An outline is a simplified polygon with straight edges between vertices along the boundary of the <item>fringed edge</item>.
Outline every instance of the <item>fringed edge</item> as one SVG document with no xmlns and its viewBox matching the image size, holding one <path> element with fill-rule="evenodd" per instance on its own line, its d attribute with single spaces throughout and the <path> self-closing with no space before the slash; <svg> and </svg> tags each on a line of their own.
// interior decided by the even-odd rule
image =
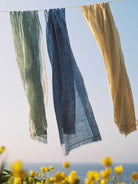
<svg viewBox="0 0 138 184">
<path fill-rule="evenodd" d="M 30 136 L 31 138 L 32 139 L 39 142 L 44 143 L 46 144 L 47 142 L 47 136 L 40 136 L 34 135 L 32 136 L 33 135 Z"/>
<path fill-rule="evenodd" d="M 122 134 L 126 134 L 124 135 L 126 136 L 131 133 L 137 130 L 138 122 L 136 119 L 135 122 L 135 126 L 130 127 L 129 130 L 125 130 L 125 127 L 121 128 L 123 127 L 118 127 L 118 125 L 115 121 L 115 125 L 116 124 L 118 128 L 120 133 Z"/>
<path fill-rule="evenodd" d="M 98 137 L 93 137 L 85 139 L 75 143 L 72 145 L 67 149 L 65 148 L 65 144 L 60 145 L 62 146 L 63 153 L 65 157 L 66 156 L 69 155 L 69 152 L 74 149 L 76 148 L 80 148 L 79 147 L 84 145 L 87 144 L 99 141 L 103 140 L 101 138 L 101 136 L 96 136 Z"/>
</svg>

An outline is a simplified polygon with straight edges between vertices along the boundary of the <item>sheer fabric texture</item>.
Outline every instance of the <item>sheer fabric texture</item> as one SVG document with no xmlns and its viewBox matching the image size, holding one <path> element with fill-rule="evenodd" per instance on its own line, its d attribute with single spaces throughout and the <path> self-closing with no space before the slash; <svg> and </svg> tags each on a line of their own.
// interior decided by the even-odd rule
<svg viewBox="0 0 138 184">
<path fill-rule="evenodd" d="M 46 30 L 47 46 L 52 69 L 53 90 L 54 104 L 57 121 L 60 138 L 60 141 L 66 155 L 68 155 L 71 150 L 85 144 L 96 141 L 101 140 L 101 137 L 93 113 L 92 109 L 90 105 L 84 84 L 84 82 L 80 72 L 75 61 L 71 48 L 65 19 L 65 9 L 53 9 L 45 12 L 46 24 Z"/>
<path fill-rule="evenodd" d="M 121 48 L 120 40 L 118 31 L 115 25 L 115 23 L 108 3 L 101 3 L 99 4 L 98 4 L 83 6 L 81 8 L 83 15 L 93 35 L 96 40 L 104 59 L 107 75 L 110 94 L 112 98 L 113 102 L 114 110 L 114 120 L 119 129 L 120 132 L 126 135 L 130 133 L 135 130 L 136 130 L 136 123 L 134 107 L 132 94 L 130 84 L 126 70 L 124 60 L 123 54 Z"/>
<path fill-rule="evenodd" d="M 43 53 L 43 47 L 42 34 L 37 11 L 33 11 L 17 12 L 13 11 L 15 12 L 10 12 L 10 18 L 13 36 L 16 56 L 17 61 L 21 76 L 24 88 L 27 98 L 29 109 L 29 123 L 30 135 L 33 139 L 46 143 L 47 141 L 47 123 L 46 118 L 45 109 L 47 102 L 47 84 L 45 67 Z"/>
</svg>

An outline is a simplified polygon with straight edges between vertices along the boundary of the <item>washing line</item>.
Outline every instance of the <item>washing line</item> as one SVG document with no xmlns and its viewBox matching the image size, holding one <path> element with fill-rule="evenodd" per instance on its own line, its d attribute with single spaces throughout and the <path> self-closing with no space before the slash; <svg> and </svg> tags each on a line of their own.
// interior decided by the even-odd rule
<svg viewBox="0 0 138 184">
<path fill-rule="evenodd" d="M 98 3 L 84 4 L 87 5 L 97 4 L 106 3 L 110 3 L 120 1 L 122 0 L 109 0 L 111 1 L 106 1 Z M 45 9 L 31 10 L 24 10 L 27 11 L 44 11 L 48 9 L 58 9 L 56 8 L 45 8 Z M 77 8 L 85 5 L 78 5 L 80 6 L 76 6 L 62 7 L 65 8 Z M 12 11 L 0 10 L 0 13 L 5 12 L 10 12 Z M 60 7 L 60 9 L 61 9 L 61 8 Z"/>
</svg>

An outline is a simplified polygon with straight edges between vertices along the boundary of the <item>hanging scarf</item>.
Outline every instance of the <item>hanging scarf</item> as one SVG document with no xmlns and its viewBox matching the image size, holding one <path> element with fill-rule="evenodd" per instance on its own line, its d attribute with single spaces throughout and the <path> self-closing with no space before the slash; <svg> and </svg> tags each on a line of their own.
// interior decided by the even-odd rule
<svg viewBox="0 0 138 184">
<path fill-rule="evenodd" d="M 122 53 L 119 35 L 118 31 L 115 25 L 113 17 L 108 3 L 102 3 L 98 4 L 85 6 L 82 6 L 82 12 L 87 23 L 93 35 L 97 42 L 104 59 L 107 75 L 110 94 L 112 98 L 114 107 L 114 120 L 120 131 L 122 133 L 126 135 L 135 130 L 136 130 L 136 124 L 134 108 L 133 99 L 130 85 L 125 66 L 124 62 L 124 58 Z"/>
<path fill-rule="evenodd" d="M 24 12 L 10 12 L 10 19 L 11 23 L 15 49 L 16 57 L 21 76 L 24 87 L 28 102 L 29 108 L 29 123 L 30 135 L 33 139 L 46 143 L 47 141 L 47 124 L 45 114 L 45 108 L 47 101 L 47 87 L 45 67 L 43 55 L 42 38 L 42 34 L 37 11 L 26 11 Z"/>
<path fill-rule="evenodd" d="M 45 11 L 46 24 L 46 28 L 47 46 L 51 64 L 52 68 L 53 90 L 54 104 L 57 121 L 61 145 L 63 146 L 66 156 L 73 149 L 82 145 L 95 141 L 101 140 L 100 134 L 92 111 L 87 95 L 83 80 L 80 72 L 77 66 L 70 46 L 67 28 L 65 18 L 65 9 L 52 9 L 54 10 Z"/>
</svg>

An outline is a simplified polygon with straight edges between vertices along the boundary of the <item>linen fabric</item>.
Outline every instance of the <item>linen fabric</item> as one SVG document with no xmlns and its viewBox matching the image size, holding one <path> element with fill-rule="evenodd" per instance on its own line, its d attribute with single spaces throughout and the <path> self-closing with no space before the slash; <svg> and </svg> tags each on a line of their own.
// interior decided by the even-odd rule
<svg viewBox="0 0 138 184">
<path fill-rule="evenodd" d="M 39 20 L 38 13 L 37 11 L 33 11 L 17 12 L 13 11 L 15 12 L 10 12 L 10 19 L 11 23 L 15 49 L 16 57 L 21 76 L 25 92 L 27 97 L 29 108 L 29 124 L 30 134 L 31 138 L 45 143 L 47 142 L 47 124 L 45 112 L 45 108 L 47 103 L 47 84 L 45 67 L 43 53 L 43 45 L 42 34 Z"/>
<path fill-rule="evenodd" d="M 121 48 L 120 40 L 118 31 L 115 25 L 115 23 L 108 3 L 101 3 L 99 4 L 98 4 L 83 6 L 81 8 L 83 15 L 93 35 L 96 40 L 104 59 L 107 75 L 110 94 L 112 98 L 113 102 L 114 110 L 114 120 L 119 129 L 120 132 L 126 135 L 130 133 L 135 130 L 136 130 L 136 123 L 134 107 L 132 94 L 130 85 L 128 77 L 125 66 L 124 59 Z"/>
<path fill-rule="evenodd" d="M 50 60 L 52 68 L 53 94 L 54 100 L 54 104 L 56 116 L 61 144 L 63 148 L 65 155 L 68 155 L 71 150 L 85 144 L 95 141 L 101 140 L 101 137 L 93 114 L 88 98 L 82 77 L 80 72 L 75 61 L 71 48 L 68 35 L 65 18 L 65 9 L 52 9 L 45 12 L 46 26 L 46 30 L 47 46 Z"/>
</svg>

